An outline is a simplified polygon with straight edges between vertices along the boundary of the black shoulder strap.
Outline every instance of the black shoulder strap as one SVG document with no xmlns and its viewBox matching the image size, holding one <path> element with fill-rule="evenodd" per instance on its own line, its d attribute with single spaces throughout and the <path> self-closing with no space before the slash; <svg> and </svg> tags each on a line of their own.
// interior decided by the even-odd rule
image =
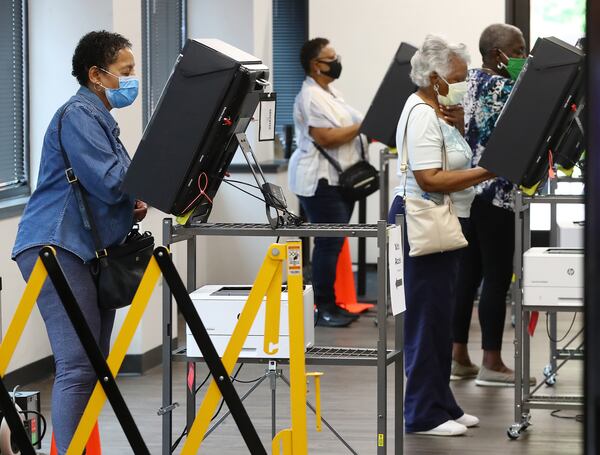
<svg viewBox="0 0 600 455">
<path fill-rule="evenodd" d="M 67 106 L 62 109 L 59 118 L 57 131 L 59 148 L 65 164 L 65 173 L 68 183 L 73 186 L 74 192 L 77 199 L 84 225 L 89 226 L 93 239 L 96 257 L 100 258 L 107 255 L 106 249 L 103 246 L 90 206 L 78 179 L 75 174 L 70 161 L 62 143 L 62 122 Z"/>
<path fill-rule="evenodd" d="M 330 164 L 335 168 L 338 173 L 342 173 L 343 171 L 341 166 L 337 160 L 336 160 L 320 146 L 317 142 L 313 140 L 312 142 L 319 152 L 320 151 Z M 364 146 L 361 135 L 359 133 L 358 138 L 360 144 L 361 152 L 361 157 L 363 161 L 366 161 L 366 156 Z"/>
</svg>

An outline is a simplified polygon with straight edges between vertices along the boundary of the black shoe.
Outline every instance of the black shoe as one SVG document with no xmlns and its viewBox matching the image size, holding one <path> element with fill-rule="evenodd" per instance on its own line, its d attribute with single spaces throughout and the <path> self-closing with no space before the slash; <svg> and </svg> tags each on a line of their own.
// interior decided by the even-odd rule
<svg viewBox="0 0 600 455">
<path fill-rule="evenodd" d="M 323 327 L 345 327 L 351 324 L 351 322 L 354 320 L 337 313 L 325 310 L 321 311 L 317 310 L 315 313 L 316 325 Z"/>
<path fill-rule="evenodd" d="M 335 311 L 333 312 L 338 314 L 351 319 L 354 321 L 358 319 L 359 319 L 359 315 L 354 313 L 352 313 L 336 305 Z"/>
</svg>

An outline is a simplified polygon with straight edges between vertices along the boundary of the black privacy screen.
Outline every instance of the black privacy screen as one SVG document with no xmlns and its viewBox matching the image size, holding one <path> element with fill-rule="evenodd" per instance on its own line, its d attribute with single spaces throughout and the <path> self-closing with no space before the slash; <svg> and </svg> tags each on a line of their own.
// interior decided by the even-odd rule
<svg viewBox="0 0 600 455">
<path fill-rule="evenodd" d="M 584 57 L 583 51 L 556 38 L 552 37 L 538 39 L 496 124 L 479 164 L 483 167 L 515 183 L 527 188 L 533 187 L 546 177 L 552 153 L 567 130 L 577 106 L 583 96 L 582 90 Z M 566 153 L 563 144 L 561 153 Z"/>
<path fill-rule="evenodd" d="M 267 67 L 257 58 L 221 41 L 213 39 L 194 40 L 190 39 L 186 43 L 175 65 L 154 112 L 145 130 L 123 184 L 123 191 L 165 212 L 179 216 L 193 212 L 202 222 L 207 220 L 212 207 L 212 201 L 238 146 L 235 134 L 245 131 L 255 111 L 269 75 Z"/>
</svg>

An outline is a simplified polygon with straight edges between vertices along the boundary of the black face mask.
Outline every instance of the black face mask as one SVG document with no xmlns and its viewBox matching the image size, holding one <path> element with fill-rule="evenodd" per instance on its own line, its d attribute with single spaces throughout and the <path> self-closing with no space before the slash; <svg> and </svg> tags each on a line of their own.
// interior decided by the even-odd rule
<svg viewBox="0 0 600 455">
<path fill-rule="evenodd" d="M 336 60 L 325 62 L 321 61 L 321 63 L 325 63 L 329 66 L 329 70 L 327 71 L 321 71 L 321 74 L 325 75 L 332 78 L 333 79 L 337 79 L 340 77 L 342 70 L 342 66 L 341 62 L 337 59 Z"/>
</svg>

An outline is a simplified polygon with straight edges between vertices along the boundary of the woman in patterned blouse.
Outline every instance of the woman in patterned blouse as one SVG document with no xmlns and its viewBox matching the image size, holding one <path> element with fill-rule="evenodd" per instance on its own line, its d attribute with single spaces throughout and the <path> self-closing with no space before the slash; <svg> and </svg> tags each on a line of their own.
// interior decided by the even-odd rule
<svg viewBox="0 0 600 455">
<path fill-rule="evenodd" d="M 470 246 L 462 254 L 456 308 L 454 318 L 454 334 L 452 379 L 476 378 L 477 386 L 514 386 L 514 372 L 505 365 L 501 356 L 501 349 L 506 310 L 506 294 L 511 283 L 514 245 L 514 186 L 504 178 L 498 177 L 476 185 L 476 196 L 472 206 L 467 237 Z M 464 101 L 465 121 L 465 137 L 473 152 L 472 166 L 477 166 L 500 113 L 509 96 L 518 73 L 514 68 L 519 68 L 526 56 L 524 35 L 517 27 L 504 24 L 495 24 L 487 27 L 480 36 L 479 46 L 483 61 L 482 68 L 469 70 L 468 91 Z M 478 311 L 482 334 L 483 359 L 481 369 L 472 364 L 467 349 L 468 335 L 475 295 L 483 279 Z"/>
</svg>

